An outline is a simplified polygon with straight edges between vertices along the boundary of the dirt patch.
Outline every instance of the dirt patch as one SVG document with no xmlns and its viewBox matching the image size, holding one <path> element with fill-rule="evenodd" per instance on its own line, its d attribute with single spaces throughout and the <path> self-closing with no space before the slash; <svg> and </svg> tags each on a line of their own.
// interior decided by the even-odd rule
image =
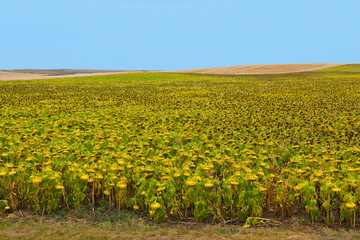
<svg viewBox="0 0 360 240">
<path fill-rule="evenodd" d="M 158 71 L 136 70 L 105 70 L 83 69 L 29 69 L 7 70 L 0 70 L 0 80 L 18 80 L 41 79 L 59 78 L 76 77 L 101 75 L 118 74 L 144 72 L 165 72 L 188 73 L 213 74 L 230 75 L 240 75 L 263 74 L 273 74 L 288 73 L 312 71 L 345 65 L 347 64 L 330 63 L 322 64 L 316 63 L 318 64 L 275 64 L 253 65 L 243 65 L 228 67 L 207 68 L 199 69 L 193 69 L 173 71 Z"/>
<path fill-rule="evenodd" d="M 326 63 L 318 63 L 314 64 L 271 64 L 249 65 L 243 65 L 228 67 L 206 68 L 198 69 L 180 70 L 174 72 L 185 73 L 191 73 L 212 74 L 216 74 L 239 75 L 263 74 L 276 74 L 285 73 L 302 72 L 311 71 L 344 65 L 346 64 L 330 63 L 332 64 Z"/>
<path fill-rule="evenodd" d="M 0 80 L 21 80 L 40 79 L 63 78 L 73 77 L 92 76 L 98 75 L 121 74 L 128 73 L 145 72 L 149 72 L 145 70 L 104 70 L 82 69 L 21 69 L 17 70 L 0 70 Z"/>
<path fill-rule="evenodd" d="M 359 239 L 359 234 L 358 229 L 333 229 L 325 227 L 304 227 L 300 226 L 264 227 L 258 227 L 244 228 L 241 226 L 225 226 L 195 223 L 191 225 L 179 223 L 180 224 L 158 224 L 146 223 L 140 219 L 124 220 L 117 222 L 106 221 L 98 222 L 83 220 L 75 220 L 67 219 L 59 220 L 42 217 L 38 217 L 31 219 L 16 219 L 0 218 L 0 239 L 57 239 L 61 240 L 74 239 L 156 239 L 172 239 L 177 240 L 184 239 L 188 240 L 193 239 L 221 239 L 228 240 L 237 239 L 254 240 L 277 239 L 301 240 L 326 239 L 338 240 L 343 239 Z"/>
</svg>

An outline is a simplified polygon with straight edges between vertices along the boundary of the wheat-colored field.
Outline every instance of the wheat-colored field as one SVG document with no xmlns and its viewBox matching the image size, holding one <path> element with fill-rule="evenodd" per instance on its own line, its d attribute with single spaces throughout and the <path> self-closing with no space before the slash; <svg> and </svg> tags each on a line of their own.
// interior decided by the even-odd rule
<svg viewBox="0 0 360 240">
<path fill-rule="evenodd" d="M 335 67 L 340 66 L 345 64 L 331 63 L 317 63 L 315 64 L 267 64 L 247 65 L 243 65 L 227 67 L 206 68 L 196 69 L 180 70 L 175 72 L 188 73 L 215 74 L 232 75 L 241 75 L 264 74 L 278 74 L 285 73 L 304 72 Z"/>
<path fill-rule="evenodd" d="M 247 65 L 243 65 L 228 67 L 205 68 L 199 69 L 176 70 L 172 72 L 185 73 L 213 74 L 228 75 L 240 75 L 263 74 L 275 74 L 311 71 L 330 68 L 343 65 L 345 64 L 331 63 L 318 63 L 314 64 L 269 64 Z M 77 77 L 100 75 L 119 74 L 139 72 L 145 72 L 141 70 L 107 70 L 79 69 L 52 69 L 48 70 L 28 69 L 22 70 L 0 70 L 0 80 L 19 80 L 42 79 L 62 78 Z M 158 71 L 145 71 L 148 72 L 160 72 Z"/>
</svg>

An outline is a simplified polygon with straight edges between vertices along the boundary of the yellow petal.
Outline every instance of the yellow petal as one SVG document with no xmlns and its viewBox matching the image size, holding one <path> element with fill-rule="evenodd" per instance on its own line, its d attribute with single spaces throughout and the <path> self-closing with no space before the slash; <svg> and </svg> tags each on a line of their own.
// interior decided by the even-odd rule
<svg viewBox="0 0 360 240">
<path fill-rule="evenodd" d="M 151 205 L 150 207 L 155 210 L 161 207 L 160 203 L 156 202 L 152 204 Z"/>
</svg>

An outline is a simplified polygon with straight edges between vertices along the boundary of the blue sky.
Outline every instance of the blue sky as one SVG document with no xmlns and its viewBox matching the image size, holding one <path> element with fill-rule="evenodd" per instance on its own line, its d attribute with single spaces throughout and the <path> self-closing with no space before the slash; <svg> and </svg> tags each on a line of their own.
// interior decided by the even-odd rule
<svg viewBox="0 0 360 240">
<path fill-rule="evenodd" d="M 232 0 L 183 0 L 179 1 L 163 0 L 65 0 L 58 1 L 43 0 L 3 0 L 0 9 L 0 69 L 35 68 L 39 69 L 56 68 L 132 69 L 169 70 L 255 64 L 298 63 L 360 63 L 360 1 L 304 0 L 300 1 L 278 0 L 254 0 L 250 1 Z"/>
</svg>

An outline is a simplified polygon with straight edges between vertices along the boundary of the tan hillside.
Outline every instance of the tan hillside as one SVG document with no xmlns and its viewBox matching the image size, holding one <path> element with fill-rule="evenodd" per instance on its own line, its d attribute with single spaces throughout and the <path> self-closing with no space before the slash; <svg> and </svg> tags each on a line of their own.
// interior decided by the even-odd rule
<svg viewBox="0 0 360 240">
<path fill-rule="evenodd" d="M 27 69 L 22 69 L 20 70 L 0 70 L 0 80 L 22 80 L 39 79 L 62 78 L 74 77 L 91 76 L 98 75 L 119 74 L 127 73 L 142 72 L 146 72 L 142 70 L 98 70 L 76 69 L 51 69 L 47 70 Z"/>
<path fill-rule="evenodd" d="M 198 69 L 180 70 L 174 72 L 187 73 L 191 73 L 214 74 L 227 74 L 231 75 L 260 74 L 275 74 L 284 73 L 301 72 L 310 71 L 339 66 L 345 64 L 329 63 L 322 63 L 324 64 L 319 63 L 313 64 L 270 64 L 248 65 L 243 65 L 228 67 L 206 68 Z"/>
<path fill-rule="evenodd" d="M 330 68 L 346 64 L 339 64 L 335 63 L 331 64 L 320 64 L 274 64 L 252 65 L 243 65 L 228 67 L 207 68 L 172 71 L 170 72 L 187 73 L 218 74 L 238 75 L 259 74 L 276 74 L 283 73 L 302 72 Z M 0 80 L 18 80 L 41 79 L 75 77 L 99 75 L 118 74 L 140 72 L 161 72 L 159 71 L 131 70 L 104 70 L 82 69 L 21 69 L 17 70 L 0 70 Z"/>
</svg>

